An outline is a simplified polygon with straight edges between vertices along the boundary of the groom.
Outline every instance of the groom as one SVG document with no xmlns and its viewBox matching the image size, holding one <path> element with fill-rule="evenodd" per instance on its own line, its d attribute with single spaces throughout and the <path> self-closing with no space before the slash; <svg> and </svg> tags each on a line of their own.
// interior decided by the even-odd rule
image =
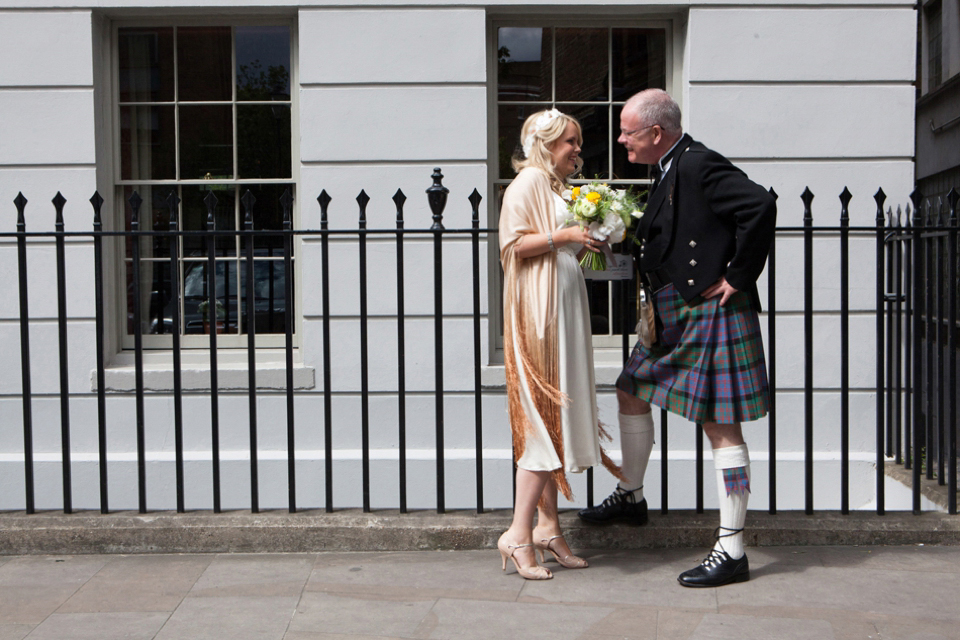
<svg viewBox="0 0 960 640">
<path fill-rule="evenodd" d="M 645 283 L 655 295 L 660 340 L 649 349 L 638 343 L 617 382 L 623 473 L 626 478 L 601 505 L 578 512 L 587 523 L 603 524 L 619 520 L 640 525 L 647 523 L 647 505 L 643 495 L 643 479 L 655 439 L 651 403 L 700 423 L 712 445 L 720 503 L 720 522 L 714 548 L 700 565 L 679 575 L 680 584 L 690 587 L 712 587 L 749 580 L 749 565 L 742 545 L 750 477 L 749 456 L 740 424 L 767 414 L 769 397 L 758 314 L 760 304 L 756 285 L 774 237 L 776 210 L 774 198 L 727 160 L 682 132 L 679 105 L 663 90 L 649 89 L 632 96 L 622 109 L 618 142 L 626 146 L 629 162 L 654 165 L 655 182 L 637 232 L 642 241 L 634 256 Z"/>
</svg>

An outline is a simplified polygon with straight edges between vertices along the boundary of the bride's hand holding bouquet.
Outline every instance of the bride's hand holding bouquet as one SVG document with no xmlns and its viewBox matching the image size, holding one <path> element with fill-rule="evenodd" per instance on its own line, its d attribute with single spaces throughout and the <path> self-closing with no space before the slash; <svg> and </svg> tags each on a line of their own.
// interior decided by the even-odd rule
<svg viewBox="0 0 960 640">
<path fill-rule="evenodd" d="M 601 243 L 602 252 L 587 252 L 580 261 L 581 266 L 597 271 L 606 270 L 607 260 L 614 260 L 610 245 L 624 241 L 630 227 L 643 216 L 644 206 L 639 203 L 639 198 L 629 190 L 616 190 L 601 182 L 592 182 L 585 185 L 577 186 L 564 191 L 562 195 L 568 203 L 568 214 L 567 225 L 577 224 L 592 238 Z"/>
</svg>

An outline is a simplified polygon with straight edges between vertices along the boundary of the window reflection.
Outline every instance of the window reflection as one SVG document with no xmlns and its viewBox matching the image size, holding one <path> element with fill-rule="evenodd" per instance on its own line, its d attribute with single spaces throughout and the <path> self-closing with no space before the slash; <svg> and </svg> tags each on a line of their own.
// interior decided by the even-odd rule
<svg viewBox="0 0 960 640">
<path fill-rule="evenodd" d="M 238 171 L 240 178 L 291 178 L 291 153 L 290 142 L 291 110 L 289 104 L 277 104 L 273 105 L 237 105 L 237 133 Z"/>
<path fill-rule="evenodd" d="M 290 29 L 285 26 L 267 26 L 265 27 L 237 27 L 235 32 L 236 44 L 236 61 L 237 99 L 241 101 L 253 100 L 266 101 L 290 100 Z"/>
<path fill-rule="evenodd" d="M 158 28 L 120 28 L 118 40 L 119 66 L 119 101 L 124 102 L 168 102 L 174 99 L 173 30 L 170 26 Z"/>
<path fill-rule="evenodd" d="M 551 30 L 540 28 L 521 28 L 505 27 L 498 30 L 498 98 L 502 101 L 552 100 L 551 62 Z"/>
<path fill-rule="evenodd" d="M 180 179 L 228 179 L 233 177 L 233 126 L 232 109 L 230 105 L 205 105 L 201 106 L 180 106 Z"/>
<path fill-rule="evenodd" d="M 285 190 L 294 191 L 294 184 L 238 184 L 237 179 L 291 180 L 291 27 L 262 25 L 145 28 L 123 27 L 118 30 L 118 102 L 121 180 L 133 183 L 116 185 L 128 230 L 131 223 L 130 195 L 136 190 L 142 199 L 140 229 L 167 231 L 170 223 L 169 196 L 172 191 L 180 198 L 178 217 L 180 231 L 195 232 L 207 230 L 208 196 L 215 196 L 214 220 L 217 231 L 233 231 L 244 227 L 244 212 L 238 200 L 248 189 L 255 198 L 253 225 L 257 231 L 283 230 L 283 208 L 279 200 Z M 135 283 L 141 291 L 139 312 L 143 334 L 169 335 L 177 316 L 183 334 L 199 334 L 215 330 L 222 333 L 241 334 L 254 325 L 259 333 L 283 333 L 286 321 L 284 235 L 259 235 L 254 241 L 254 306 L 249 315 L 246 306 L 246 238 L 230 234 L 215 237 L 215 304 L 211 310 L 207 295 L 208 239 L 199 234 L 186 234 L 179 239 L 180 299 L 171 299 L 171 238 L 158 235 L 139 238 L 140 278 L 133 283 L 133 240 L 127 239 L 123 257 L 129 333 L 134 333 Z"/>
<path fill-rule="evenodd" d="M 620 114 L 624 103 L 632 94 L 647 88 L 666 88 L 666 60 L 667 34 L 664 28 L 616 27 L 572 27 L 564 26 L 499 27 L 497 43 L 497 177 L 494 183 L 495 201 L 499 204 L 503 190 L 515 175 L 510 162 L 519 145 L 520 130 L 526 117 L 538 110 L 554 107 L 577 118 L 581 123 L 584 139 L 580 156 L 584 162 L 582 177 L 587 179 L 616 180 L 615 188 L 625 188 L 632 183 L 634 189 L 642 193 L 651 177 L 648 166 L 629 163 L 624 148 L 618 143 Z M 635 283 L 598 280 L 587 283 L 593 333 L 598 336 L 618 335 L 625 324 L 630 329 L 635 321 Z M 618 245 L 614 250 L 630 250 Z"/>
<path fill-rule="evenodd" d="M 608 29 L 556 28 L 556 101 L 604 101 L 608 99 L 609 66 L 608 38 Z"/>
<path fill-rule="evenodd" d="M 177 33 L 178 101 L 217 101 L 232 100 L 231 81 L 231 27 L 180 27 Z"/>
</svg>

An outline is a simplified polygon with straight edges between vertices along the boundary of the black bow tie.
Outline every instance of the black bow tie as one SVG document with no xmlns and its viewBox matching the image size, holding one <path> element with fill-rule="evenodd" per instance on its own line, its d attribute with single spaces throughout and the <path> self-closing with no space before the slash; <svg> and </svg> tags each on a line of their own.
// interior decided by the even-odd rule
<svg viewBox="0 0 960 640">
<path fill-rule="evenodd" d="M 661 181 L 662 177 L 662 172 L 659 164 L 653 166 L 651 170 L 654 179 L 653 184 L 650 190 L 651 194 L 655 192 Z"/>
</svg>

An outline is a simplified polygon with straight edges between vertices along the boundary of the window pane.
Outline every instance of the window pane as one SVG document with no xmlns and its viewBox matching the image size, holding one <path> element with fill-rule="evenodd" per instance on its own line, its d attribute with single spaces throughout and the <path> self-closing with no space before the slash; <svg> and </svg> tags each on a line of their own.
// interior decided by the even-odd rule
<svg viewBox="0 0 960 640">
<path fill-rule="evenodd" d="M 560 28 L 556 29 L 556 101 L 604 101 L 608 99 L 609 60 L 607 29 Z"/>
<path fill-rule="evenodd" d="M 175 131 L 173 106 L 127 106 L 120 109 L 121 180 L 154 180 L 175 178 Z"/>
<path fill-rule="evenodd" d="M 624 101 L 637 92 L 649 88 L 666 88 L 665 79 L 666 64 L 665 57 L 666 45 L 665 30 L 623 29 L 612 29 L 613 81 L 613 101 Z"/>
<path fill-rule="evenodd" d="M 169 206 L 167 202 L 171 191 L 177 188 L 169 186 L 134 185 L 126 185 L 121 190 L 124 209 L 125 225 L 125 230 L 132 231 L 132 209 L 129 200 L 135 191 L 142 200 L 139 211 L 138 222 L 140 231 L 169 231 Z M 145 236 L 140 238 L 140 254 L 142 259 L 169 257 L 169 237 L 157 236 Z M 131 237 L 125 237 L 125 254 L 128 259 L 132 258 L 132 241 Z"/>
<path fill-rule="evenodd" d="M 290 97 L 290 38 L 289 27 L 281 26 L 269 26 L 265 27 L 237 27 L 235 33 L 236 44 L 237 100 L 274 101 L 288 101 Z"/>
<path fill-rule="evenodd" d="M 177 32 L 178 101 L 219 101 L 232 99 L 232 74 L 231 27 L 180 27 Z"/>
<path fill-rule="evenodd" d="M 180 112 L 180 179 L 226 179 L 233 178 L 233 145 L 232 106 L 209 105 L 207 106 L 181 106 Z"/>
<path fill-rule="evenodd" d="M 254 262 L 254 313 L 256 333 L 284 333 L 286 316 L 285 283 L 285 263 L 281 260 L 263 260 L 258 257 L 266 254 L 266 250 L 258 250 Z M 249 321 L 247 312 L 246 295 L 246 262 L 244 259 L 241 263 L 241 294 L 242 326 L 247 327 Z"/>
<path fill-rule="evenodd" d="M 256 200 L 253 209 L 253 224 L 255 230 L 283 230 L 283 207 L 281 203 L 281 198 L 285 190 L 290 189 L 291 195 L 295 197 L 294 184 L 269 184 L 267 185 L 243 185 L 240 190 L 244 195 L 248 188 Z M 283 256 L 284 240 L 283 235 L 258 235 L 255 239 L 255 256 Z M 245 210 L 241 210 L 241 220 L 245 220 Z M 241 245 L 244 251 L 246 244 L 242 240 Z"/>
<path fill-rule="evenodd" d="M 168 102 L 174 100 L 173 30 L 170 26 L 159 28 L 123 28 L 118 30 L 119 76 L 119 101 L 124 102 Z"/>
<path fill-rule="evenodd" d="M 499 178 L 513 178 L 516 174 L 511 165 L 511 160 L 514 154 L 520 152 L 521 146 L 519 137 L 525 119 L 531 114 L 541 110 L 550 108 L 550 104 L 532 104 L 519 106 L 499 106 L 498 111 L 498 138 Z"/>
<path fill-rule="evenodd" d="M 171 305 L 169 279 L 170 261 L 145 260 L 140 263 L 140 321 L 142 334 L 169 333 L 171 324 L 164 316 L 167 306 Z M 132 260 L 125 261 L 127 301 L 127 331 L 130 335 L 135 332 L 134 314 L 135 304 L 133 270 Z"/>
<path fill-rule="evenodd" d="M 183 185 L 182 190 L 181 229 L 186 230 L 207 230 L 208 211 L 205 199 L 211 192 L 217 200 L 214 211 L 215 230 L 236 230 L 235 186 L 211 184 L 212 185 Z M 183 236 L 184 256 L 207 256 L 207 238 L 199 236 Z M 236 236 L 217 236 L 215 240 L 216 256 L 236 255 Z"/>
<path fill-rule="evenodd" d="M 291 150 L 290 143 L 291 121 L 291 109 L 289 104 L 279 104 L 272 105 L 237 105 L 238 171 L 240 178 L 291 178 Z"/>
<path fill-rule="evenodd" d="M 644 164 L 633 164 L 628 161 L 627 153 L 624 147 L 616 141 L 620 133 L 620 115 L 623 107 L 617 106 L 613 108 L 613 126 L 610 135 L 610 140 L 613 147 L 613 176 L 615 179 L 628 180 L 639 180 L 652 179 L 651 166 Z"/>
<path fill-rule="evenodd" d="M 578 119 L 581 124 L 584 140 L 580 155 L 583 162 L 582 176 L 589 179 L 609 179 L 609 112 L 607 106 L 567 105 L 557 104 L 558 109 Z"/>
<path fill-rule="evenodd" d="M 216 303 L 211 311 L 208 299 L 207 261 L 189 261 L 184 263 L 182 275 L 183 308 L 184 314 L 183 331 L 189 334 L 208 334 L 215 318 L 218 333 L 237 333 L 237 264 L 235 260 L 217 260 L 215 270 Z"/>
<path fill-rule="evenodd" d="M 498 99 L 503 101 L 552 100 L 551 74 L 551 28 L 521 28 L 505 27 L 498 30 Z"/>
</svg>

